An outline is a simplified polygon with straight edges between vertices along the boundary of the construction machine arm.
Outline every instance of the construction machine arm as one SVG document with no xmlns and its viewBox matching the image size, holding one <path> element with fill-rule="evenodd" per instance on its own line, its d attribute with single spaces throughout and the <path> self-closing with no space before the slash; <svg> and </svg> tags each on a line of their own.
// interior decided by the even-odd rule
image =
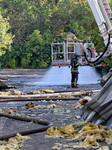
<svg viewBox="0 0 112 150">
<path fill-rule="evenodd" d="M 111 10 L 107 0 L 88 0 L 88 2 L 89 4 L 95 19 L 99 29 L 99 33 L 100 31 L 102 38 L 103 36 L 105 46 L 106 46 L 108 42 L 108 38 L 109 34 L 112 34 L 112 25 L 110 20 L 111 18 Z"/>
<path fill-rule="evenodd" d="M 102 37 L 103 37 L 104 41 L 104 43 L 106 47 L 104 51 L 98 58 L 94 59 L 94 61 L 87 60 L 89 59 L 86 57 L 86 53 L 84 52 L 85 53 L 85 57 L 89 64 L 90 63 L 95 63 L 100 61 L 104 58 L 107 57 L 112 56 L 112 29 L 111 16 L 112 18 L 111 14 L 112 12 L 109 5 L 107 0 L 88 0 L 88 2 L 89 4 L 95 19 Z"/>
<path fill-rule="evenodd" d="M 86 60 L 88 64 L 92 65 L 96 65 L 98 63 L 102 62 L 103 59 L 109 57 L 111 57 L 112 55 L 112 29 L 111 16 L 112 18 L 111 14 L 112 12 L 109 5 L 107 0 L 88 0 L 88 2 L 89 4 L 95 19 L 102 37 L 103 37 L 105 46 L 105 49 L 102 54 L 97 57 L 92 59 L 92 58 L 87 57 L 86 49 L 84 46 L 83 50 L 84 48 L 84 55 Z M 87 49 L 89 49 L 88 47 Z"/>
</svg>

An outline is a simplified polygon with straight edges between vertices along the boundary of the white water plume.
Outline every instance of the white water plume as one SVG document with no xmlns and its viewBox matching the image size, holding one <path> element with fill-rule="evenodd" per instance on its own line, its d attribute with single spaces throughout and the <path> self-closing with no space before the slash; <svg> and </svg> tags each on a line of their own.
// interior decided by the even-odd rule
<svg viewBox="0 0 112 150">
<path fill-rule="evenodd" d="M 32 83 L 32 85 L 70 85 L 71 83 L 71 68 L 67 67 L 68 66 L 63 66 L 59 68 L 58 66 L 52 66 L 47 72 L 44 77 L 37 82 Z M 80 66 L 79 69 L 79 73 L 78 84 L 95 84 L 99 83 L 98 78 L 99 80 L 100 76 L 96 71 L 94 67 L 86 66 Z"/>
</svg>

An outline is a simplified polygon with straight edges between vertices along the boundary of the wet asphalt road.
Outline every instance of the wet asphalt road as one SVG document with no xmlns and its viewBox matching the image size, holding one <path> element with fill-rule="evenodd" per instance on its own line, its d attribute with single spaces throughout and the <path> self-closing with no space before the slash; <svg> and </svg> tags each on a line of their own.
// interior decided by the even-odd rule
<svg viewBox="0 0 112 150">
<path fill-rule="evenodd" d="M 34 101 L 35 105 L 40 105 L 45 107 L 38 109 L 25 109 L 25 104 L 28 102 L 11 102 L 5 103 L 7 102 L 2 102 L 0 105 L 0 110 L 1 108 L 5 111 L 3 112 L 7 112 L 8 109 L 12 107 L 17 107 L 17 109 L 13 111 L 15 115 L 18 114 L 22 114 L 22 113 L 26 115 L 36 119 L 45 121 L 52 122 L 54 126 L 60 127 L 80 122 L 81 121 L 83 120 L 79 119 L 76 119 L 75 115 L 80 115 L 80 109 L 77 110 L 73 108 L 77 105 L 77 102 L 79 101 L 76 100 L 72 101 L 56 101 L 52 103 L 53 104 L 57 105 L 56 106 L 55 108 L 48 108 L 51 104 L 48 100 L 48 102 L 42 102 Z M 22 148 L 19 149 L 22 150 L 51 150 L 53 146 L 57 143 L 58 143 L 63 146 L 59 149 L 62 150 L 85 150 L 82 148 L 72 148 L 72 145 L 76 142 L 72 140 L 70 141 L 66 139 L 68 138 L 50 138 L 46 137 L 46 131 L 38 133 L 27 135 L 31 138 L 25 141 Z M 44 126 L 32 123 L 27 123 L 27 122 L 10 119 L 8 118 L 0 117 L 0 125 L 1 123 L 0 129 L 1 135 L 2 135 L 14 132 L 19 132 L 25 130 L 23 131 L 30 129 L 43 127 Z M 106 143 L 102 142 L 100 142 L 100 145 L 106 145 Z M 67 145 L 67 147 L 66 147 L 63 145 Z M 89 149 L 92 150 L 94 149 Z"/>
<path fill-rule="evenodd" d="M 71 85 L 71 76 L 70 72 L 64 72 L 65 75 L 59 73 L 59 69 L 55 74 L 54 70 L 48 71 L 50 70 L 42 69 L 39 70 L 35 69 L 26 70 L 28 69 L 21 70 L 23 69 L 17 70 L 6 70 L 2 69 L 0 72 L 0 79 L 7 85 L 12 86 L 19 90 L 26 91 L 32 91 L 46 89 L 52 89 L 58 91 L 64 91 L 62 90 L 69 91 L 85 90 L 100 89 L 101 87 L 98 81 L 96 80 L 100 78 L 100 76 L 96 75 L 96 77 L 91 75 L 93 72 L 91 74 L 91 71 L 89 76 L 87 71 L 87 80 L 89 84 L 84 84 L 86 83 L 81 81 L 85 80 L 85 74 L 83 78 L 83 72 L 79 77 L 80 88 L 78 89 L 72 89 L 70 83 Z M 60 82 L 60 78 L 64 78 L 63 82 L 62 79 Z M 57 75 L 61 74 L 60 75 L 60 76 Z M 68 69 L 67 71 L 69 71 Z"/>
<path fill-rule="evenodd" d="M 13 111 L 15 115 L 24 113 L 26 116 L 28 115 L 33 118 L 35 118 L 39 120 L 43 120 L 47 121 L 52 122 L 54 126 L 58 126 L 59 127 L 67 125 L 74 124 L 74 122 L 78 122 L 82 121 L 81 119 L 77 119 L 76 120 L 75 115 L 80 115 L 80 109 L 77 110 L 73 108 L 77 105 L 78 100 L 73 100 L 69 101 L 53 101 L 55 102 L 51 103 L 48 101 L 34 101 L 35 105 L 37 105 L 46 106 L 39 109 L 25 109 L 24 105 L 28 102 L 1 102 L 0 105 L 0 109 L 3 109 L 6 113 L 9 108 L 13 107 L 17 107 L 17 109 Z M 52 89 L 56 91 L 75 91 L 86 90 L 101 89 L 101 86 L 98 84 L 85 84 L 79 86 L 81 87 L 77 89 L 73 89 L 68 85 L 57 85 L 53 86 L 49 85 L 31 85 L 25 83 L 30 82 L 28 81 L 33 82 L 38 80 L 38 81 L 46 74 L 46 70 L 31 70 L 33 71 L 25 70 L 19 70 L 9 71 L 1 70 L 1 79 L 7 84 L 13 86 L 15 86 L 15 88 L 10 90 L 18 89 L 16 90 L 31 91 L 32 91 L 44 89 Z M 25 141 L 23 147 L 19 149 L 22 150 L 51 150 L 55 143 L 59 143 L 63 145 L 68 145 L 68 147 L 62 147 L 61 150 L 84 150 L 81 148 L 77 148 L 73 149 L 70 145 L 72 142 L 72 145 L 74 141 L 70 142 L 65 138 L 47 138 L 46 136 L 46 132 L 39 132 L 41 133 L 37 133 L 29 135 L 31 139 Z M 0 130 L 1 134 L 11 133 L 12 131 L 16 131 L 18 132 L 22 130 L 31 129 L 31 128 L 40 127 L 40 125 L 27 123 L 25 122 L 10 119 L 2 117 L 0 117 L 0 125 L 1 123 Z M 46 107 L 52 104 L 54 104 L 57 106 L 54 108 L 50 107 L 52 108 Z M 99 143 L 102 145 L 106 145 L 106 143 Z M 9 75 L 11 76 L 6 76 Z"/>
</svg>

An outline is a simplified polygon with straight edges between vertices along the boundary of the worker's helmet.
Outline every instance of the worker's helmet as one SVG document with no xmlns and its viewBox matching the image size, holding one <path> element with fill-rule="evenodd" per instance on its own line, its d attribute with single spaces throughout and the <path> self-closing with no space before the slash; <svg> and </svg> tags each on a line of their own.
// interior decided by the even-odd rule
<svg viewBox="0 0 112 150">
<path fill-rule="evenodd" d="M 78 59 L 78 55 L 75 53 L 74 55 L 73 53 L 72 59 Z"/>
<path fill-rule="evenodd" d="M 74 34 L 75 34 L 75 30 L 71 30 L 70 32 Z"/>
</svg>

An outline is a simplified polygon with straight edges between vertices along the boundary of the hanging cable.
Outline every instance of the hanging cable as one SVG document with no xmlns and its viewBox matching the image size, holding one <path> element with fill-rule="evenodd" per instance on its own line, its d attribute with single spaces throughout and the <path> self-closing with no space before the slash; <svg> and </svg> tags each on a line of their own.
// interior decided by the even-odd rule
<svg viewBox="0 0 112 150">
<path fill-rule="evenodd" d="M 107 46 L 106 47 L 102 54 L 98 57 L 99 58 L 93 61 L 90 61 L 87 57 L 87 55 L 85 51 L 84 53 L 85 59 L 86 59 L 88 63 L 94 63 L 99 61 L 103 56 L 107 50 L 109 46 L 110 42 L 110 34 L 109 34 Z M 86 48 L 89 50 L 90 50 L 90 48 Z"/>
</svg>

